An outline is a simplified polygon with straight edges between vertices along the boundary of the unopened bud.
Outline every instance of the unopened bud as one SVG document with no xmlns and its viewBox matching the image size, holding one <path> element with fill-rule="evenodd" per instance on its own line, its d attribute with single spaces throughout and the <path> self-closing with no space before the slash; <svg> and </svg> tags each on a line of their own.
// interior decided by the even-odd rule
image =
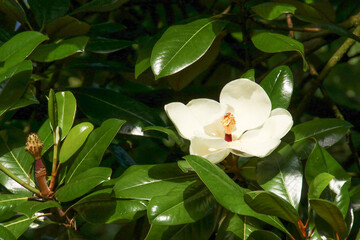
<svg viewBox="0 0 360 240">
<path fill-rule="evenodd" d="M 30 133 L 27 139 L 25 150 L 31 154 L 34 158 L 35 160 L 37 159 L 41 159 L 41 152 L 43 148 L 43 145 L 39 137 L 36 133 Z"/>
</svg>

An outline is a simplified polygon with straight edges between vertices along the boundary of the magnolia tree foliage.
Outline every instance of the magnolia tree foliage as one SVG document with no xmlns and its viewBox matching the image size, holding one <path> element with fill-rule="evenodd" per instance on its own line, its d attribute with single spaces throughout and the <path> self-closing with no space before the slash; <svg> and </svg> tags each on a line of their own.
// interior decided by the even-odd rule
<svg viewBox="0 0 360 240">
<path fill-rule="evenodd" d="M 249 1 L 245 0 L 196 1 L 128 0 L 0 0 L 0 239 L 144 239 L 149 240 L 174 239 L 359 239 L 360 167 L 359 101 L 360 1 L 300 0 Z"/>
</svg>

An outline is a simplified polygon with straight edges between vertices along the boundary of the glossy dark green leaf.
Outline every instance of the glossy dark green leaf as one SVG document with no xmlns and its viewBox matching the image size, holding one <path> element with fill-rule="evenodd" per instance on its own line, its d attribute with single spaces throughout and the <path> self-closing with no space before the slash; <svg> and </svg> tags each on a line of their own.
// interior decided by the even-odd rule
<svg viewBox="0 0 360 240">
<path fill-rule="evenodd" d="M 291 71 L 289 67 L 284 65 L 278 67 L 274 69 L 262 80 L 260 84 L 266 92 L 270 98 L 272 105 L 272 109 L 278 108 L 282 108 L 287 109 L 290 103 L 291 98 L 293 90 L 293 76 Z"/>
<path fill-rule="evenodd" d="M 22 213 L 28 217 L 28 218 L 32 218 L 35 213 L 49 208 L 53 208 L 56 207 L 61 209 L 61 207 L 59 203 L 55 201 L 48 201 L 44 202 L 36 201 L 27 201 L 17 206 L 15 209 L 17 212 Z"/>
<path fill-rule="evenodd" d="M 122 5 L 127 2 L 129 1 L 127 0 L 93 0 L 89 2 L 76 9 L 71 13 L 88 12 L 101 12 L 110 11 L 120 7 Z"/>
<path fill-rule="evenodd" d="M 268 20 L 272 20 L 278 17 L 282 14 L 286 13 L 290 13 L 294 14 L 295 13 L 296 7 L 290 4 L 282 3 L 270 2 L 266 2 L 257 5 L 251 8 L 256 14 L 263 18 Z"/>
<path fill-rule="evenodd" d="M 342 214 L 338 207 L 334 204 L 333 203 L 326 200 L 320 199 L 310 199 L 310 205 L 313 210 L 322 218 L 328 223 L 329 223 L 335 232 L 341 237 L 346 233 L 347 228 Z"/>
<path fill-rule="evenodd" d="M 50 125 L 50 121 L 48 118 L 41 126 L 38 132 L 38 136 L 39 136 L 43 144 L 42 154 L 43 154 L 53 145 L 54 141 L 51 128 Z"/>
<path fill-rule="evenodd" d="M 276 217 L 260 214 L 256 212 L 247 205 L 244 199 L 244 196 L 248 190 L 239 186 L 222 170 L 218 167 L 207 160 L 201 157 L 191 155 L 184 157 L 195 171 L 214 196 L 218 203 L 229 210 L 235 213 L 242 215 L 251 216 L 261 220 L 287 233 L 287 231 L 280 221 Z"/>
<path fill-rule="evenodd" d="M 85 122 L 77 125 L 72 128 L 63 143 L 59 154 L 59 159 L 60 163 L 63 163 L 70 159 L 71 156 L 77 152 L 84 143 L 94 127 L 91 123 L 87 122 Z"/>
<path fill-rule="evenodd" d="M 75 176 L 62 187 L 56 191 L 55 196 L 59 201 L 63 202 L 67 202 L 77 198 L 85 194 L 98 185 L 105 181 L 110 179 L 112 171 L 110 168 L 98 167 L 87 169 L 87 170 Z"/>
<path fill-rule="evenodd" d="M 80 89 L 75 93 L 78 101 L 79 107 L 89 118 L 97 122 L 111 118 L 118 118 L 126 120 L 135 123 L 141 122 L 144 126 L 160 126 L 165 124 L 154 110 L 144 104 L 123 94 L 104 89 Z"/>
<path fill-rule="evenodd" d="M 270 231 L 262 230 L 257 230 L 253 232 L 252 232 L 249 237 L 248 239 L 251 240 L 260 240 L 264 239 L 269 240 L 281 240 L 281 238 L 274 233 Z"/>
<path fill-rule="evenodd" d="M 105 54 L 115 52 L 130 46 L 134 43 L 132 41 L 104 38 L 96 37 L 98 38 L 91 38 L 89 42 L 86 47 L 86 51 L 88 51 L 96 53 Z"/>
<path fill-rule="evenodd" d="M 309 190 L 308 197 L 311 198 L 320 198 L 320 196 L 324 189 L 328 186 L 330 182 L 334 177 L 334 176 L 325 172 L 318 174 L 309 185 Z"/>
<path fill-rule="evenodd" d="M 213 43 L 215 39 L 222 31 L 226 23 L 217 19 L 201 19 L 184 25 L 176 25 L 169 28 L 166 31 L 155 45 L 151 55 L 151 66 L 156 79 L 174 74 L 182 70 L 195 62 L 203 56 Z"/>
<path fill-rule="evenodd" d="M 66 14 L 70 6 L 70 0 L 55 0 L 51 1 L 43 0 L 28 0 L 28 3 L 33 13 L 38 24 L 41 28 L 45 25 Z"/>
<path fill-rule="evenodd" d="M 33 179 L 33 177 L 30 173 L 30 169 L 34 161 L 33 157 L 25 151 L 25 145 L 26 135 L 22 131 L 15 129 L 11 129 L 7 130 L 2 130 L 0 133 L 0 163 L 25 182 L 27 182 L 30 174 L 30 185 L 35 186 Z M 0 183 L 10 191 L 10 192 L 27 196 L 31 196 L 33 194 L 13 180 L 2 172 L 0 172 Z"/>
<path fill-rule="evenodd" d="M 0 68 L 0 75 L 2 74 L 10 68 L 20 63 L 26 59 L 40 43 L 48 39 L 48 38 L 39 32 L 31 31 L 26 31 L 17 34 L 8 41 L 2 45 L 1 44 L 0 51 L 0 62 L 4 62 Z"/>
<path fill-rule="evenodd" d="M 290 51 L 297 51 L 302 56 L 303 60 L 303 70 L 307 72 L 308 66 L 307 62 L 305 58 L 305 53 L 303 44 L 300 42 L 287 36 L 280 34 L 268 32 L 262 32 L 253 36 L 251 39 L 256 48 L 264 52 L 270 53 L 274 53 Z"/>
<path fill-rule="evenodd" d="M 69 183 L 72 179 L 74 177 L 91 168 L 98 167 L 105 151 L 108 147 L 125 121 L 116 119 L 108 119 L 98 128 L 93 131 L 92 132 L 87 139 L 84 146 L 80 151 L 75 157 L 66 177 L 66 183 Z"/>
<path fill-rule="evenodd" d="M 135 78 L 137 79 L 140 74 L 141 74 L 151 66 L 150 60 L 151 56 L 152 49 L 154 45 L 156 42 L 157 38 L 155 37 L 150 38 L 149 36 L 146 36 L 139 39 L 139 44 L 138 51 L 137 49 L 138 55 L 137 60 L 135 66 Z"/>
<path fill-rule="evenodd" d="M 19 205 L 22 204 L 27 201 L 28 197 L 20 195 L 8 194 L 0 194 L 0 221 L 1 221 L 5 220 L 11 217 L 16 214 L 15 213 L 14 208 Z M 1 237 L 1 233 L 0 235 Z"/>
<path fill-rule="evenodd" d="M 293 141 L 294 145 L 300 144 L 304 140 L 311 138 L 315 138 L 320 146 L 325 148 L 329 147 L 333 145 L 345 136 L 346 132 L 353 126 L 351 124 L 343 120 L 337 119 L 316 119 L 294 126 L 291 130 L 291 132 L 294 133 L 294 139 Z"/>
<path fill-rule="evenodd" d="M 1 225 L 0 226 L 0 240 L 16 240 L 15 236 L 5 227 Z"/>
<path fill-rule="evenodd" d="M 172 225 L 176 225 L 195 222 L 204 217 L 212 211 L 216 203 L 215 199 L 207 188 L 200 182 L 196 182 L 188 186 L 185 190 L 176 188 L 173 189 L 165 195 L 161 196 L 153 197 L 149 203 L 148 208 L 148 216 L 150 224 Z"/>
<path fill-rule="evenodd" d="M 268 215 L 276 216 L 293 223 L 297 224 L 300 219 L 298 214 L 296 210 L 291 204 L 280 197 L 270 192 L 262 191 L 254 191 L 252 192 L 247 192 L 244 197 L 247 204 L 253 209 L 257 212 Z"/>
<path fill-rule="evenodd" d="M 23 216 L 19 216 L 9 221 L 5 222 L 2 223 L 2 227 L 3 226 L 12 233 L 15 238 L 17 239 L 27 230 L 30 225 L 36 218 L 37 217 L 29 218 L 27 216 L 21 215 Z"/>
<path fill-rule="evenodd" d="M 149 200 L 156 196 L 160 196 L 165 195 L 174 188 L 181 189 L 185 189 L 197 179 L 196 175 L 192 173 L 186 174 L 184 173 L 178 168 L 176 163 L 169 164 L 147 165 L 136 165 L 132 166 L 125 171 L 118 180 L 114 187 L 115 196 L 118 198 L 129 198 Z"/>
<path fill-rule="evenodd" d="M 99 201 L 104 200 L 111 200 L 113 190 L 111 189 L 113 188 L 106 188 L 96 191 L 93 192 L 83 197 L 78 201 L 74 204 L 73 203 L 72 207 L 78 206 L 77 205 L 89 202 Z M 105 183 L 111 181 L 110 179 L 109 181 L 103 182 Z"/>
<path fill-rule="evenodd" d="M 146 202 L 137 200 L 126 200 L 106 199 L 108 200 L 94 201 L 88 202 L 77 205 L 73 208 L 88 222 L 93 224 L 108 223 L 121 223 L 133 221 L 145 214 L 146 206 Z"/>
<path fill-rule="evenodd" d="M 325 149 L 321 147 L 317 144 L 310 155 L 306 163 L 305 170 L 305 178 L 309 185 L 320 173 L 328 173 L 334 176 L 335 178 L 331 180 L 329 185 L 330 191 L 332 191 L 334 196 L 332 200 L 337 207 L 339 208 L 345 218 L 348 211 L 350 200 L 349 190 L 350 184 L 350 177 L 347 173 L 342 167 Z"/>
<path fill-rule="evenodd" d="M 298 209 L 301 197 L 303 176 L 302 171 L 302 165 L 295 153 L 289 145 L 285 145 L 279 150 L 274 152 L 270 155 L 262 159 L 258 159 L 257 170 L 257 181 L 263 189 L 273 193 L 287 201 L 293 208 Z"/>
<path fill-rule="evenodd" d="M 242 73 L 241 78 L 245 78 L 249 79 L 253 81 L 255 81 L 255 70 L 253 69 L 251 69 L 249 70 L 243 74 Z"/>
<path fill-rule="evenodd" d="M 58 38 L 71 37 L 85 35 L 90 29 L 90 25 L 75 18 L 70 16 L 66 16 L 59 18 L 52 22 L 46 26 L 46 31 L 48 35 L 52 38 Z"/>
<path fill-rule="evenodd" d="M 218 232 L 216 238 L 216 240 L 233 240 L 248 239 L 248 238 L 252 232 L 259 229 L 260 227 L 258 220 L 255 219 L 250 217 L 237 215 L 238 214 L 229 213 L 226 217 L 221 224 Z"/>
<path fill-rule="evenodd" d="M 162 78 L 167 81 L 173 90 L 180 91 L 192 82 L 198 76 L 209 68 L 213 63 L 217 57 L 219 53 L 223 35 L 216 38 L 208 50 L 196 61 L 190 65 L 174 74 Z"/>
<path fill-rule="evenodd" d="M 73 94 L 69 91 L 64 91 L 66 92 L 59 92 L 55 94 L 57 107 L 57 115 L 58 119 L 57 121 L 61 131 L 61 139 L 64 139 L 67 135 L 72 127 L 74 120 L 76 112 L 76 106 L 77 108 L 76 100 Z"/>
<path fill-rule="evenodd" d="M 353 187 L 349 193 L 350 193 L 351 200 L 352 206 L 355 212 L 356 211 L 360 208 L 360 185 L 356 185 L 358 186 Z"/>
<path fill-rule="evenodd" d="M 181 225 L 172 226 L 160 225 L 151 225 L 150 229 L 145 239 L 146 240 L 179 240 L 188 239 L 207 240 L 209 239 L 215 227 L 216 222 L 214 218 L 215 218 L 215 214 L 213 213 L 208 215 L 204 218 L 194 223 L 189 223 Z"/>
<path fill-rule="evenodd" d="M 85 51 L 85 48 L 88 41 L 89 37 L 85 36 L 76 37 L 64 40 L 60 40 L 54 43 L 44 44 L 40 45 L 30 56 L 29 58 L 34 61 L 41 62 L 50 62 L 66 58 L 73 55 L 77 53 L 81 53 Z"/>
<path fill-rule="evenodd" d="M 21 97 L 22 97 L 26 90 L 29 82 L 32 71 L 32 65 L 31 61 L 26 60 L 10 68 L 4 73 L 0 75 L 0 100 L 1 98 L 0 105 L 0 116 L 2 115 L 12 108 Z"/>
<path fill-rule="evenodd" d="M 54 133 L 58 125 L 58 107 L 56 99 L 54 90 L 52 89 L 50 89 L 48 103 L 48 114 L 50 123 L 50 127 Z"/>
</svg>

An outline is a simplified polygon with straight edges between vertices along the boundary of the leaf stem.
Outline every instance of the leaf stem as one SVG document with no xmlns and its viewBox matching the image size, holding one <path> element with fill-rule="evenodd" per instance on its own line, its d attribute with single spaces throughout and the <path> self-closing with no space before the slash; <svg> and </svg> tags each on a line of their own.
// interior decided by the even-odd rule
<svg viewBox="0 0 360 240">
<path fill-rule="evenodd" d="M 34 193 L 40 196 L 42 196 L 41 195 L 40 191 L 36 188 L 33 187 L 22 180 L 3 165 L 0 162 L 0 170 L 6 174 L 8 176 L 25 188 Z"/>
<path fill-rule="evenodd" d="M 60 141 L 59 128 L 58 126 L 54 132 L 53 130 L 54 142 L 54 152 L 53 157 L 52 172 L 51 176 L 50 185 L 49 187 L 51 191 L 54 189 L 55 183 L 55 179 L 60 165 L 59 163 L 59 167 L 57 164 L 58 156 L 59 145 Z"/>
</svg>

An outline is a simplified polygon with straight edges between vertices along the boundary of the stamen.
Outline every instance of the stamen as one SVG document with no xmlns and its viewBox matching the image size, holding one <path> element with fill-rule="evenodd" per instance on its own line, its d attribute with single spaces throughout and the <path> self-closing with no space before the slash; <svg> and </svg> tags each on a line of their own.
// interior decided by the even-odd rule
<svg viewBox="0 0 360 240">
<path fill-rule="evenodd" d="M 232 136 L 231 134 L 233 130 L 235 127 L 236 122 L 234 117 L 232 113 L 226 113 L 224 116 L 223 120 L 222 118 L 222 124 L 224 128 L 225 134 L 225 141 L 230 142 L 232 141 Z"/>
</svg>

